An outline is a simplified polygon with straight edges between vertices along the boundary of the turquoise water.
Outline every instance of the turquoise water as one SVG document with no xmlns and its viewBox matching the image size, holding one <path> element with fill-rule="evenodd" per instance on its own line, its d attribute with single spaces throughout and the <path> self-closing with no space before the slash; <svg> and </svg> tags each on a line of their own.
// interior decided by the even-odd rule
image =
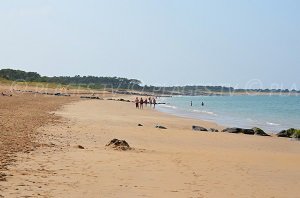
<svg viewBox="0 0 300 198">
<path fill-rule="evenodd" d="M 160 105 L 157 107 L 160 111 L 180 116 L 217 122 L 219 124 L 230 127 L 240 127 L 251 128 L 255 126 L 263 129 L 269 132 L 277 132 L 283 129 L 292 128 L 300 128 L 300 96 L 252 96 L 246 95 L 244 96 L 178 96 L 167 98 L 160 98 L 158 102 L 165 102 L 167 105 Z M 191 101 L 193 101 L 193 106 L 190 106 Z M 204 106 L 200 105 L 204 101 Z"/>
</svg>

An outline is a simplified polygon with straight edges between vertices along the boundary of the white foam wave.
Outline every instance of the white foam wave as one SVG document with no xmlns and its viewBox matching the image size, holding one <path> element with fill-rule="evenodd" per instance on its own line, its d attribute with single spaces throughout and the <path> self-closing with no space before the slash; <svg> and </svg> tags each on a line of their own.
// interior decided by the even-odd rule
<svg viewBox="0 0 300 198">
<path fill-rule="evenodd" d="M 280 124 L 270 122 L 266 122 L 267 125 L 276 126 L 280 126 Z"/>
<path fill-rule="evenodd" d="M 202 110 L 191 110 L 194 112 L 207 114 L 216 116 L 218 115 L 213 112 Z"/>
<path fill-rule="evenodd" d="M 165 104 L 164 107 L 175 109 L 177 109 L 177 107 L 176 106 L 168 105 Z"/>
</svg>

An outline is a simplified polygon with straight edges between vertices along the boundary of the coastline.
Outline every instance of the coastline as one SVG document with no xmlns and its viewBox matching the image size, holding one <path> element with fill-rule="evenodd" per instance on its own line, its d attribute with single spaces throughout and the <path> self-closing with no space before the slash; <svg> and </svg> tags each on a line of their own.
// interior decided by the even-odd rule
<svg viewBox="0 0 300 198">
<path fill-rule="evenodd" d="M 42 148 L 26 154 L 18 154 L 17 164 L 8 171 L 14 176 L 8 176 L 7 182 L 2 183 L 4 187 L 3 195 L 8 197 L 13 196 L 59 197 L 94 197 L 98 196 L 113 197 L 227 197 L 296 197 L 300 174 L 298 170 L 300 163 L 299 143 L 276 137 L 249 136 L 241 134 L 195 132 L 191 130 L 191 125 L 200 125 L 208 128 L 213 127 L 221 130 L 223 127 L 214 123 L 177 117 L 149 109 L 140 110 L 135 108 L 132 103 L 106 100 L 82 100 L 66 105 L 54 113 L 65 121 L 55 125 L 46 125 L 38 130 L 40 134 L 44 134 L 40 141 L 53 145 L 52 147 Z M 130 151 L 117 151 L 108 149 L 104 146 L 113 138 L 125 139 L 134 150 Z M 157 129 L 154 125 L 164 125 L 167 129 Z M 77 145 L 82 145 L 85 149 L 78 149 Z M 136 126 L 140 123 L 142 127 Z"/>
</svg>

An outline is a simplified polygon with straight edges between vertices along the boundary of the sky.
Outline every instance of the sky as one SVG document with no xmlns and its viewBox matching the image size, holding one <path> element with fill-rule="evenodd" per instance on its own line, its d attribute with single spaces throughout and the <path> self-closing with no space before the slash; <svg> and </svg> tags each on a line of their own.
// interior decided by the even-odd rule
<svg viewBox="0 0 300 198">
<path fill-rule="evenodd" d="M 295 0 L 150 0 L 28 0 L 0 0 L 0 68 L 10 68 L 36 72 L 49 76 L 76 75 L 115 76 L 139 79 L 146 85 L 222 85 L 240 88 L 277 88 L 300 89 L 300 1 Z"/>
</svg>

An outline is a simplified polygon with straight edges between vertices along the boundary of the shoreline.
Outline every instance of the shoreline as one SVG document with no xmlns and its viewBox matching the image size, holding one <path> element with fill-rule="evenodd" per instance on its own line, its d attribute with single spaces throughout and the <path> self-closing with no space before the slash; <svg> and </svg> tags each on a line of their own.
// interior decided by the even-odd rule
<svg viewBox="0 0 300 198">
<path fill-rule="evenodd" d="M 233 99 L 212 97 L 209 96 L 205 97 L 183 97 L 168 99 L 163 98 L 158 101 L 165 103 L 164 105 L 159 105 L 157 110 L 162 112 L 181 117 L 208 121 L 217 123 L 217 124 L 229 127 L 251 128 L 258 127 L 271 134 L 276 134 L 282 131 L 291 128 L 300 128 L 297 121 L 299 115 L 297 112 L 297 108 L 293 109 L 289 106 L 283 106 L 280 108 L 276 108 L 285 102 L 293 104 L 298 101 L 294 98 L 282 98 L 277 103 L 269 102 L 264 102 L 266 98 L 258 99 L 259 103 L 253 103 L 256 98 L 239 96 Z M 206 101 L 207 106 L 201 107 L 200 102 L 202 101 Z M 253 105 L 257 105 L 258 110 L 252 108 Z M 272 101 L 277 100 L 277 97 L 270 99 Z M 193 101 L 193 106 L 189 105 L 190 101 Z M 238 105 L 235 109 L 234 105 Z M 271 107 L 275 110 L 270 110 Z"/>
</svg>

